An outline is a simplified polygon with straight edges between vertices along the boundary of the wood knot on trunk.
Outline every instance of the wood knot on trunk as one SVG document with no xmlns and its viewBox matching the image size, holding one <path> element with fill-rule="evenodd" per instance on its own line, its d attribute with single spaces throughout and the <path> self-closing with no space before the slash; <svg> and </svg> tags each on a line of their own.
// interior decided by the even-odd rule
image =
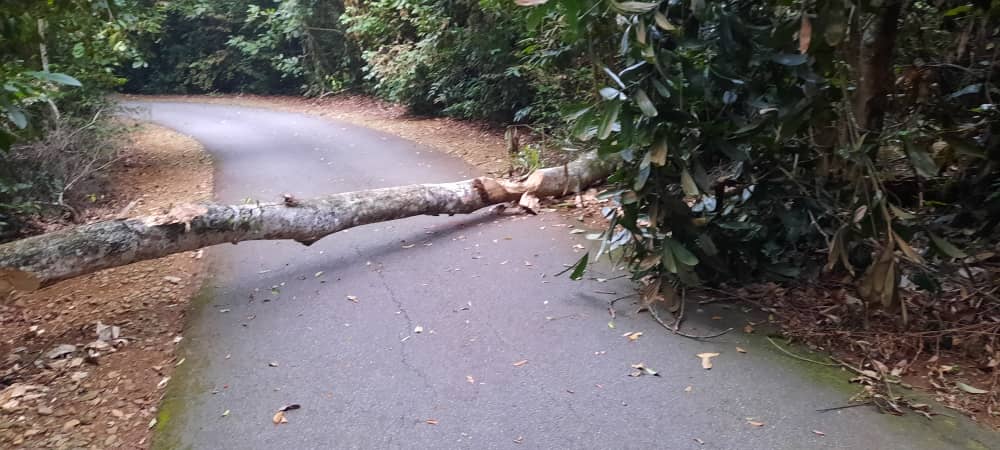
<svg viewBox="0 0 1000 450">
<path fill-rule="evenodd" d="M 492 203 L 490 200 L 490 196 L 486 187 L 482 180 L 479 178 L 473 179 L 473 187 L 483 203 L 488 205 Z"/>
</svg>

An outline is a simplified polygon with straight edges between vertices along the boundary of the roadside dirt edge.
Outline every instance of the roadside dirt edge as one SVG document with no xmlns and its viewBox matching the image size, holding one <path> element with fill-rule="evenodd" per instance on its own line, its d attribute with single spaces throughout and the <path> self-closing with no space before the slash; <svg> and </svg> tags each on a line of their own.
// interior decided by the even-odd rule
<svg viewBox="0 0 1000 450">
<path fill-rule="evenodd" d="M 152 421 L 174 368 L 184 362 L 176 360 L 175 353 L 188 303 L 200 287 L 205 265 L 200 253 L 192 252 L 108 270 L 71 280 L 28 294 L 20 295 L 0 305 L 0 354 L 5 358 L 0 368 L 0 448 L 142 448 L 148 446 Z M 109 172 L 110 190 L 92 195 L 95 204 L 88 216 L 97 220 L 162 212 L 174 204 L 211 199 L 213 183 L 212 161 L 200 144 L 188 137 L 160 126 L 133 123 L 125 136 L 127 149 L 123 159 Z M 98 334 L 98 324 L 117 328 L 105 328 L 103 336 Z"/>
</svg>

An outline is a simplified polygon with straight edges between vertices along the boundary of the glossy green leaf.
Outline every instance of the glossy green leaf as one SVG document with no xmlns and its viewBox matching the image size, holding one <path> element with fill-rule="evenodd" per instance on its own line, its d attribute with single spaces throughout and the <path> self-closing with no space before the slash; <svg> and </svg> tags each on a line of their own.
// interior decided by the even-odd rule
<svg viewBox="0 0 1000 450">
<path fill-rule="evenodd" d="M 634 99 L 637 105 L 645 116 L 650 117 L 655 117 L 658 115 L 658 111 L 644 90 L 641 89 L 637 89 L 634 95 Z"/>
<path fill-rule="evenodd" d="M 598 139 L 603 140 L 607 139 L 610 135 L 617 120 L 622 106 L 622 101 L 616 100 L 609 103 L 607 107 L 603 118 L 598 128 L 597 135 Z"/>
<path fill-rule="evenodd" d="M 604 87 L 599 90 L 600 96 L 606 100 L 618 99 L 622 94 L 620 90 L 610 87 Z"/>
<path fill-rule="evenodd" d="M 660 11 L 656 11 L 654 15 L 654 20 L 657 26 L 666 31 L 673 31 L 677 29 L 676 26 L 669 22 L 668 18 Z"/>
<path fill-rule="evenodd" d="M 925 147 L 919 146 L 908 140 L 905 144 L 906 153 L 911 163 L 918 174 L 925 178 L 933 178 L 937 176 L 940 169 L 934 161 Z"/>
<path fill-rule="evenodd" d="M 687 196 L 694 197 L 699 195 L 699 190 L 694 180 L 689 171 L 685 167 L 681 174 L 681 181 L 682 189 Z"/>
<path fill-rule="evenodd" d="M 64 85 L 78 87 L 82 86 L 81 82 L 70 76 L 62 73 L 44 72 L 27 72 L 27 74 L 37 79 Z"/>
<path fill-rule="evenodd" d="M 808 61 L 808 55 L 800 54 L 777 54 L 772 56 L 771 60 L 779 64 L 787 66 L 796 66 L 804 64 Z"/>
<path fill-rule="evenodd" d="M 952 17 L 956 16 L 970 12 L 973 8 L 973 4 L 966 4 L 964 5 L 958 6 L 950 9 L 944 12 L 943 17 Z"/>
<path fill-rule="evenodd" d="M 632 188 L 636 191 L 641 191 L 645 185 L 650 175 L 651 169 L 650 165 L 648 163 L 648 157 L 649 153 L 647 153 L 647 157 L 643 160 L 647 163 L 642 165 L 636 177 Z"/>
<path fill-rule="evenodd" d="M 27 125 L 27 118 L 23 111 L 18 108 L 14 107 L 7 107 L 5 112 L 8 118 L 16 127 L 20 129 L 24 129 Z"/>
<path fill-rule="evenodd" d="M 668 245 L 663 245 L 661 263 L 668 272 L 676 274 L 678 271 L 678 266 L 671 247 Z"/>
<path fill-rule="evenodd" d="M 706 254 L 710 256 L 716 256 L 719 252 L 714 242 L 709 234 L 705 233 L 697 237 L 697 242 L 700 249 Z"/>
<path fill-rule="evenodd" d="M 943 255 L 952 258 L 966 258 L 968 255 L 951 243 L 943 238 L 933 233 L 929 233 L 931 242 L 936 250 Z"/>
<path fill-rule="evenodd" d="M 948 99 L 955 99 L 966 95 L 975 94 L 982 92 L 983 88 L 983 83 L 973 83 L 962 88 L 948 95 Z"/>
<path fill-rule="evenodd" d="M 589 258 L 589 253 L 585 253 L 578 261 L 573 267 L 572 273 L 570 275 L 570 279 L 575 280 L 581 280 L 586 270 Z"/>
<path fill-rule="evenodd" d="M 889 206 L 890 210 L 894 216 L 901 220 L 911 220 L 917 218 L 917 216 L 902 209 L 890 203 Z"/>
<path fill-rule="evenodd" d="M 699 261 L 697 257 L 685 247 L 682 243 L 675 239 L 671 238 L 665 239 L 666 246 L 670 248 L 672 254 L 677 262 L 689 266 L 693 266 L 697 265 Z"/>
<path fill-rule="evenodd" d="M 622 81 L 619 76 L 612 71 L 607 67 L 603 68 L 604 73 L 608 75 L 620 88 L 620 89 L 625 90 L 626 88 L 625 84 Z"/>
<path fill-rule="evenodd" d="M 660 4 L 657 2 L 648 2 L 630 1 L 620 2 L 611 0 L 612 8 L 624 13 L 628 13 L 639 14 L 649 12 L 656 8 Z"/>
</svg>

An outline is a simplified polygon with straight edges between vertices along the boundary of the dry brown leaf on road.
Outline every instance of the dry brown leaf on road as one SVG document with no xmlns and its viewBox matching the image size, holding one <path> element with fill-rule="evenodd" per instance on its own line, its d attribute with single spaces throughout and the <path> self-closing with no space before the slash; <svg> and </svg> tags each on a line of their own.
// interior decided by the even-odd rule
<svg viewBox="0 0 1000 450">
<path fill-rule="evenodd" d="M 972 394 L 987 394 L 989 391 L 978 388 L 975 387 L 962 382 L 957 382 L 956 385 L 959 389 L 967 393 Z"/>
<path fill-rule="evenodd" d="M 277 412 L 272 416 L 272 422 L 277 425 L 283 424 L 288 422 L 288 421 L 285 415 L 286 411 L 296 410 L 301 408 L 301 405 L 297 404 L 290 404 L 280 407 Z"/>
<path fill-rule="evenodd" d="M 696 355 L 701 359 L 701 364 L 704 369 L 709 370 L 713 368 L 712 358 L 716 357 L 720 355 L 719 353 L 709 352 L 704 353 L 700 353 Z"/>
<path fill-rule="evenodd" d="M 660 376 L 658 372 L 653 369 L 646 366 L 641 362 L 636 364 L 632 364 L 630 368 L 635 369 L 628 376 L 635 377 L 639 377 L 643 375 Z"/>
<path fill-rule="evenodd" d="M 629 332 L 622 335 L 623 337 L 627 337 L 629 341 L 637 341 L 643 334 L 643 332 Z"/>
</svg>

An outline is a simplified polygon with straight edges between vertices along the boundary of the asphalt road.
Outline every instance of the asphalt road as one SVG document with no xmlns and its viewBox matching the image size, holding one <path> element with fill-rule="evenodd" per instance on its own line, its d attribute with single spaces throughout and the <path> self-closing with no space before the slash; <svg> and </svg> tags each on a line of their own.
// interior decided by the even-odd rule
<svg viewBox="0 0 1000 450">
<path fill-rule="evenodd" d="M 849 375 L 788 358 L 757 338 L 736 332 L 706 343 L 671 336 L 644 313 L 637 315 L 622 301 L 612 330 L 606 301 L 631 292 L 627 281 L 577 282 L 553 275 L 580 256 L 572 247 L 580 238 L 563 225 L 573 221 L 552 213 L 534 217 L 496 217 L 483 212 L 468 216 L 422 217 L 361 227 L 326 238 L 308 248 L 293 242 L 249 242 L 209 250 L 211 272 L 202 296 L 191 310 L 182 350 L 187 360 L 177 371 L 162 409 L 155 448 L 237 449 L 422 448 L 633 448 L 637 449 L 990 448 L 999 442 L 956 419 L 891 418 L 864 407 L 822 413 L 815 410 L 845 404 L 856 389 L 846 382 Z M 456 159 L 384 133 L 308 116 L 244 107 L 183 103 L 133 103 L 144 109 L 133 114 L 199 139 L 216 160 L 216 199 L 223 202 L 274 201 L 284 192 L 303 197 L 412 183 L 453 181 L 477 175 L 476 169 Z M 713 314 L 736 320 L 738 310 L 694 311 L 688 310 L 693 332 L 712 332 Z M 630 364 L 643 362 L 662 376 L 630 377 Z M 285 414 L 289 423 L 274 425 L 271 417 L 287 403 L 302 406 Z M 696 353 L 718 352 L 712 371 L 702 369 Z M 621 335 L 632 330 L 644 332 L 634 343 Z M 594 276 L 613 277 L 607 266 L 598 266 Z"/>
</svg>

